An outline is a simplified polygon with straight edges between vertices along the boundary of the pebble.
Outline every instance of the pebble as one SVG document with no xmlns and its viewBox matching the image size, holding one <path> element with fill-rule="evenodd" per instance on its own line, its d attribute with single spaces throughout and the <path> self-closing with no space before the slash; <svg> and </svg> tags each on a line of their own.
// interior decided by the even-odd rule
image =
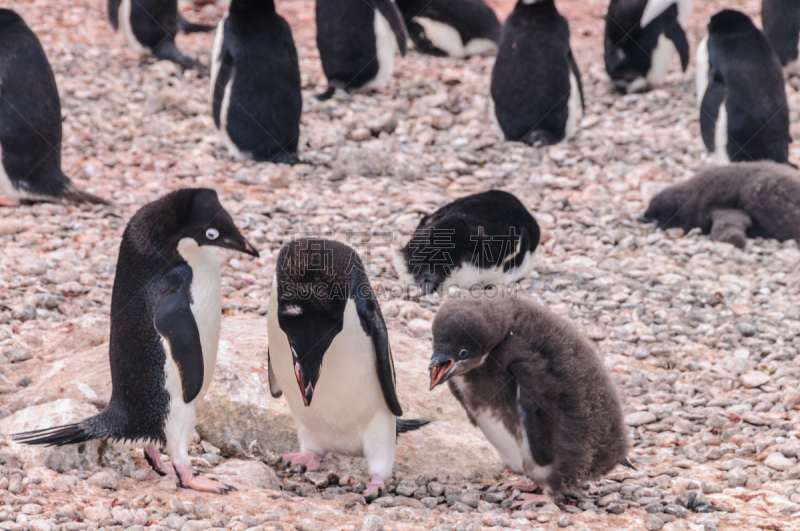
<svg viewBox="0 0 800 531">
<path fill-rule="evenodd" d="M 641 411 L 629 414 L 625 418 L 625 423 L 629 426 L 635 427 L 644 425 L 651 424 L 657 421 L 657 418 L 654 414 L 647 411 Z"/>
<path fill-rule="evenodd" d="M 664 526 L 664 521 L 656 515 L 648 513 L 645 517 L 645 523 L 647 527 L 648 531 L 660 531 Z"/>
<path fill-rule="evenodd" d="M 772 469 L 779 471 L 785 471 L 791 469 L 796 464 L 795 460 L 787 458 L 783 454 L 778 452 L 775 452 L 768 455 L 764 462 L 764 465 Z"/>
<path fill-rule="evenodd" d="M 113 474 L 105 471 L 101 471 L 96 473 L 89 477 L 87 481 L 91 484 L 106 489 L 115 490 L 117 487 L 117 481 Z"/>
</svg>

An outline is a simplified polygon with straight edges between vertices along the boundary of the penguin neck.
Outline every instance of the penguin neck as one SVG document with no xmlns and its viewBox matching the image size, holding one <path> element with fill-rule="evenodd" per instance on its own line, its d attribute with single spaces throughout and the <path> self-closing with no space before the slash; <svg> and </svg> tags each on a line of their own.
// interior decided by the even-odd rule
<svg viewBox="0 0 800 531">
<path fill-rule="evenodd" d="M 213 278 L 219 279 L 220 273 L 220 265 L 216 249 L 212 246 L 201 246 L 192 238 L 182 238 L 178 243 L 177 249 L 178 253 L 190 266 L 195 277 L 208 275 Z"/>
</svg>

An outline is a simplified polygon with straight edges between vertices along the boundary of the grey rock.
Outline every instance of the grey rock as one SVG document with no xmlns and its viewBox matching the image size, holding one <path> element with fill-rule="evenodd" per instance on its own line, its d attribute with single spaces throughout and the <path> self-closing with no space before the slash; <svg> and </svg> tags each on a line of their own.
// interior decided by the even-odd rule
<svg viewBox="0 0 800 531">
<path fill-rule="evenodd" d="M 383 531 L 384 527 L 383 519 L 379 516 L 373 515 L 367 515 L 361 522 L 358 528 L 358 531 Z"/>
<path fill-rule="evenodd" d="M 87 481 L 91 484 L 105 489 L 116 490 L 117 486 L 117 481 L 115 477 L 109 472 L 105 471 L 101 471 L 96 473 L 89 477 Z"/>
<path fill-rule="evenodd" d="M 657 417 L 652 413 L 648 411 L 639 411 L 626 415 L 625 419 L 626 425 L 633 427 L 651 424 L 657 421 Z"/>
<path fill-rule="evenodd" d="M 231 459 L 209 471 L 209 475 L 216 476 L 221 480 L 265 489 L 280 490 L 280 483 L 273 469 L 258 461 L 248 461 L 237 459 Z"/>
<path fill-rule="evenodd" d="M 654 514 L 646 514 L 645 519 L 645 523 L 647 527 L 648 531 L 660 531 L 664 526 L 664 521 L 660 518 Z"/>
</svg>

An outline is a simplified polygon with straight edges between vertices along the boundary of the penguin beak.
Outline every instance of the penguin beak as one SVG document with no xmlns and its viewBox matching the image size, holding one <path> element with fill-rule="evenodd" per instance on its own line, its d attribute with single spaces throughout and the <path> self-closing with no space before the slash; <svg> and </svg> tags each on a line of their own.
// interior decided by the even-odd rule
<svg viewBox="0 0 800 531">
<path fill-rule="evenodd" d="M 240 241 L 235 241 L 229 238 L 224 238 L 221 242 L 223 247 L 242 252 L 248 254 L 257 258 L 260 256 L 258 252 L 245 238 L 240 236 Z"/>
<path fill-rule="evenodd" d="M 429 368 L 430 374 L 430 391 L 438 385 L 447 381 L 452 374 L 451 371 L 455 363 L 452 357 L 445 354 L 434 354 Z"/>
<path fill-rule="evenodd" d="M 300 389 L 304 404 L 306 407 L 310 406 L 313 396 L 313 385 L 310 381 L 308 384 L 304 384 L 303 372 L 301 367 L 299 363 L 295 361 L 295 375 Z"/>
</svg>

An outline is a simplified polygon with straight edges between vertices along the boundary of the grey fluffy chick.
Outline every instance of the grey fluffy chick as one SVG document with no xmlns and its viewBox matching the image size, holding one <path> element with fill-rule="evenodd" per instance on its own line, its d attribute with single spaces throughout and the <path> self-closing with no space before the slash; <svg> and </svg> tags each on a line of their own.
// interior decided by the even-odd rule
<svg viewBox="0 0 800 531">
<path fill-rule="evenodd" d="M 715 240 L 730 243 L 739 248 L 744 248 L 747 238 L 774 238 L 780 241 L 791 239 L 800 241 L 800 172 L 788 165 L 762 161 L 731 164 L 726 166 L 704 168 L 693 178 L 663 190 L 652 199 L 640 222 L 656 222 L 661 229 L 679 227 L 686 231 L 698 228 Z"/>
<path fill-rule="evenodd" d="M 431 389 L 445 381 L 470 418 L 497 450 L 504 463 L 512 472 L 523 473 L 543 488 L 544 493 L 552 496 L 578 486 L 582 481 L 601 477 L 620 464 L 630 466 L 626 458 L 629 446 L 620 400 L 608 373 L 591 343 L 579 333 L 571 323 L 525 297 L 501 292 L 482 296 L 448 300 L 442 305 L 433 322 L 434 352 L 430 366 Z"/>
</svg>

